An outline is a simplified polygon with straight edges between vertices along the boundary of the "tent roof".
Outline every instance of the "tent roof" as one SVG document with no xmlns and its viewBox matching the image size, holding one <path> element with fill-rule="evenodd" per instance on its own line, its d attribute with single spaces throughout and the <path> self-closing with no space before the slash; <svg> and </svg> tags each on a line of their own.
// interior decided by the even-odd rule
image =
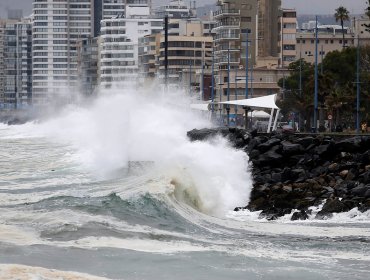
<svg viewBox="0 0 370 280">
<path fill-rule="evenodd" d="M 231 101 L 219 102 L 219 104 L 228 104 L 232 105 L 245 106 L 261 108 L 278 109 L 279 109 L 275 103 L 276 95 L 278 94 L 275 94 L 271 95 L 247 99 L 235 100 Z"/>
<path fill-rule="evenodd" d="M 256 111 L 249 112 L 248 115 L 249 117 L 262 118 L 269 118 L 270 116 L 271 115 L 263 111 L 259 111 L 255 110 Z"/>
</svg>

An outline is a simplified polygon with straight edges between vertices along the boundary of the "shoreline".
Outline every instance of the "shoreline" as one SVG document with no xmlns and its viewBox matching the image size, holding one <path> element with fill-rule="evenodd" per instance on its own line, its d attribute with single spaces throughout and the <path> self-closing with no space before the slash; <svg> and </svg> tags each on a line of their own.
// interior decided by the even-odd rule
<svg viewBox="0 0 370 280">
<path fill-rule="evenodd" d="M 246 209 L 253 211 L 262 211 L 259 216 L 268 220 L 274 220 L 297 209 L 291 220 L 308 220 L 309 208 L 324 203 L 322 210 L 316 215 L 316 219 L 326 219 L 332 217 L 333 213 L 347 212 L 357 207 L 361 212 L 370 211 L 370 135 L 338 134 L 333 133 L 327 134 L 289 134 L 283 133 L 259 134 L 255 131 L 251 132 L 236 128 L 217 128 L 211 129 L 192 130 L 188 132 L 189 139 L 193 141 L 202 141 L 219 134 L 229 139 L 230 143 L 237 149 L 242 149 L 248 154 L 252 172 L 253 185 L 249 203 L 245 206 L 236 207 L 235 211 Z"/>
</svg>

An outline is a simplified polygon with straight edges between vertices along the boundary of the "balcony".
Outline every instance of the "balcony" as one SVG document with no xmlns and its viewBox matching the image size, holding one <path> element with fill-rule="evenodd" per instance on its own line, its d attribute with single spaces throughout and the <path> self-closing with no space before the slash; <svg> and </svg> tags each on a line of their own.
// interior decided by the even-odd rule
<svg viewBox="0 0 370 280">
<path fill-rule="evenodd" d="M 213 27 L 213 32 L 217 32 L 217 30 L 222 29 L 239 29 L 240 27 L 240 21 L 238 20 L 233 20 L 229 19 L 231 20 L 226 20 L 217 22 L 214 28 Z"/>
<path fill-rule="evenodd" d="M 219 34 L 214 37 L 215 42 L 216 41 L 229 40 L 240 40 L 240 35 L 238 34 Z"/>
<path fill-rule="evenodd" d="M 223 17 L 235 16 L 239 16 L 240 14 L 240 10 L 234 9 L 222 9 L 214 12 L 214 17 L 215 19 Z"/>
</svg>

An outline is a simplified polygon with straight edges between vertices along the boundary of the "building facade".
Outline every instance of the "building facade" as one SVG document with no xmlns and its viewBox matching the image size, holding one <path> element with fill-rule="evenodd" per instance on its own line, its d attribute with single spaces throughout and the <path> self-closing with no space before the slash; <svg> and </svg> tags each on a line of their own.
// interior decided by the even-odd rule
<svg viewBox="0 0 370 280">
<path fill-rule="evenodd" d="M 318 27 L 318 63 L 321 63 L 326 54 L 332 51 L 339 50 L 343 50 L 343 34 L 340 26 L 332 25 L 322 25 Z M 315 63 L 315 30 L 308 30 L 310 31 L 301 32 L 297 33 L 297 42 L 296 46 L 297 50 L 297 58 L 301 57 L 306 61 L 310 63 Z M 350 47 L 355 46 L 355 34 L 348 31 L 347 29 L 345 32 L 345 38 L 344 45 Z"/>
<path fill-rule="evenodd" d="M 28 107 L 31 103 L 32 93 L 32 49 L 32 27 L 30 19 L 25 19 L 23 20 L 6 20 L 1 22 L 0 41 L 1 48 L 0 49 L 1 54 L 0 59 L 0 108 L 5 109 L 19 109 Z"/>
<path fill-rule="evenodd" d="M 159 18 L 163 18 L 166 16 L 173 19 L 184 19 L 194 17 L 196 17 L 196 11 L 195 7 L 193 8 L 189 7 L 183 0 L 170 0 L 170 3 L 166 5 L 161 6 L 155 10 L 155 16 Z"/>
<path fill-rule="evenodd" d="M 100 58 L 99 53 L 100 37 L 95 37 L 91 38 L 83 39 L 77 42 L 78 64 L 79 88 L 79 92 L 86 96 L 90 96 L 96 93 L 97 88 L 99 79 L 98 78 L 98 67 Z"/>
<path fill-rule="evenodd" d="M 104 88 L 111 88 L 114 83 L 116 85 L 131 86 L 135 85 L 139 75 L 139 54 L 138 52 L 139 38 L 144 36 L 161 32 L 163 28 L 163 19 L 149 18 L 149 9 L 147 5 L 143 5 L 142 7 L 140 3 L 126 6 L 126 12 L 131 17 L 121 18 L 115 18 L 102 21 L 101 36 L 100 68 L 99 72 L 100 85 Z"/>
<path fill-rule="evenodd" d="M 218 0 L 219 10 L 214 13 L 214 18 L 217 22 L 214 32 L 216 33 L 214 41 L 215 57 L 216 83 L 218 87 L 216 91 L 218 99 L 223 100 L 233 98 L 244 98 L 253 92 L 255 88 L 256 81 L 255 76 L 259 70 L 264 71 L 267 69 L 277 69 L 279 65 L 279 57 L 281 52 L 279 44 L 281 33 L 281 0 L 275 0 Z M 269 88 L 268 87 L 264 93 L 262 89 L 258 91 L 259 96 L 267 94 Z M 272 76 L 278 76 L 280 73 L 276 73 Z"/>
<path fill-rule="evenodd" d="M 32 55 L 33 59 L 33 104 L 36 106 L 41 106 L 53 103 L 60 103 L 71 102 L 73 99 L 73 95 L 77 90 L 78 84 L 77 61 L 77 41 L 81 39 L 91 37 L 94 29 L 93 10 L 94 0 L 60 0 L 56 1 L 50 0 L 33 0 L 33 12 L 34 16 L 33 27 L 33 39 L 32 43 L 33 47 Z"/>
<path fill-rule="evenodd" d="M 295 61 L 297 59 L 296 46 L 297 42 L 296 38 L 297 30 L 297 17 L 295 9 L 283 9 L 282 13 L 281 22 L 281 31 L 280 48 L 281 48 L 280 52 L 281 54 L 280 59 L 280 63 L 283 68 L 287 67 L 290 63 Z"/>
</svg>

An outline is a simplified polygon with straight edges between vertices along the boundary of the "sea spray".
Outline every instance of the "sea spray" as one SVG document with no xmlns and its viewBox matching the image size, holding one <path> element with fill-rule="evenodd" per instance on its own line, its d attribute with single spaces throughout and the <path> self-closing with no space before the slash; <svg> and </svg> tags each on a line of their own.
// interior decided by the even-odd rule
<svg viewBox="0 0 370 280">
<path fill-rule="evenodd" d="M 251 186 L 251 181 L 248 169 L 248 159 L 244 152 L 231 148 L 226 140 L 220 137 L 207 142 L 190 142 L 185 133 L 194 128 L 210 127 L 212 124 L 189 109 L 189 100 L 183 97 L 180 92 L 177 97 L 168 98 L 157 93 L 150 94 L 146 92 L 140 94 L 134 92 L 110 92 L 102 95 L 89 107 L 73 106 L 65 109 L 60 116 L 37 125 L 33 129 L 33 133 L 42 134 L 53 140 L 70 144 L 75 150 L 74 157 L 81 165 L 100 179 L 110 179 L 112 174 L 123 173 L 123 169 L 128 168 L 128 162 L 153 162 L 157 170 L 174 182 L 176 198 L 187 202 L 194 207 L 206 213 L 216 215 L 222 215 L 236 206 L 246 204 L 248 199 Z"/>
</svg>

